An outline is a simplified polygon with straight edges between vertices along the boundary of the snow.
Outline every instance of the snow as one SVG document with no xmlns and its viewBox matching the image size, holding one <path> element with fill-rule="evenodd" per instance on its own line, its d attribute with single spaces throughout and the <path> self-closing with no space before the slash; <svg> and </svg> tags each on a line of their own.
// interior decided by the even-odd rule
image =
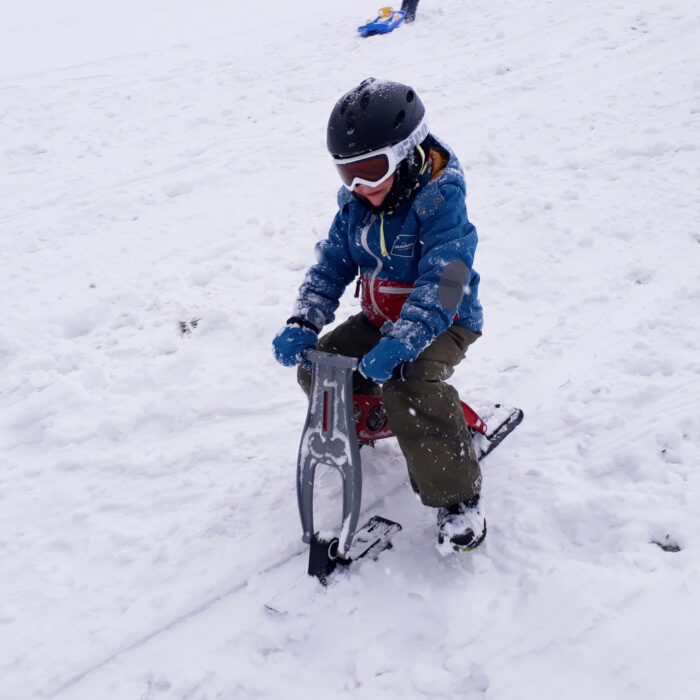
<svg viewBox="0 0 700 700">
<path fill-rule="evenodd" d="M 700 534 L 700 300 L 698 215 L 700 120 L 700 9 L 692 1 L 588 2 L 421 2 L 415 22 L 382 37 L 361 39 L 354 27 L 377 12 L 375 3 L 270 2 L 264 7 L 211 0 L 102 3 L 66 0 L 60 3 L 4 3 L 0 37 L 0 256 L 3 321 L 0 330 L 0 696 L 4 699 L 315 698 L 640 699 L 699 698 Z M 295 461 L 306 408 L 292 371 L 275 364 L 269 342 L 290 313 L 295 291 L 333 217 L 338 180 L 325 150 L 325 124 L 335 99 L 368 75 L 411 83 L 425 102 L 432 130 L 455 149 L 466 171 L 469 213 L 481 236 L 475 266 L 481 274 L 486 331 L 454 376 L 454 384 L 475 409 L 496 400 L 523 407 L 526 421 L 483 464 L 489 533 L 485 545 L 470 555 L 442 559 L 435 548 L 435 513 L 416 502 L 394 441 L 363 452 L 365 517 L 377 513 L 402 523 L 394 549 L 342 576 L 323 592 L 307 577 L 295 492 Z M 332 475 L 319 481 L 319 522 L 338 522 L 342 489 Z M 281 594 L 288 598 L 282 615 L 264 608 Z M 337 318 L 357 309 L 350 289 Z M 679 552 L 665 551 L 651 541 L 679 545 Z"/>
</svg>

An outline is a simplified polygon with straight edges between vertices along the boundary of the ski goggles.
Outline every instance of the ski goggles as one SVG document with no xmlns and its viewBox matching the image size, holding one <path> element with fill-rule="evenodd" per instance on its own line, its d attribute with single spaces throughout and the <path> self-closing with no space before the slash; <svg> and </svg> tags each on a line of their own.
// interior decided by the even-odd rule
<svg viewBox="0 0 700 700">
<path fill-rule="evenodd" d="M 408 137 L 398 143 L 357 156 L 346 158 L 335 158 L 334 162 L 345 187 L 352 192 L 360 184 L 372 187 L 379 186 L 393 175 L 399 163 L 410 154 L 411 150 L 421 143 L 428 136 L 429 128 L 424 118 Z"/>
</svg>

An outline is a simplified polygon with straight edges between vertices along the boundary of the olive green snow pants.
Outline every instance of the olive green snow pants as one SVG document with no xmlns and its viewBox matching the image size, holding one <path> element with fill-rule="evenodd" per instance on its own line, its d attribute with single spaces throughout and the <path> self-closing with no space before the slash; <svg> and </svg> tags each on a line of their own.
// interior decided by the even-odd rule
<svg viewBox="0 0 700 700">
<path fill-rule="evenodd" d="M 481 335 L 453 325 L 435 339 L 412 364 L 405 380 L 391 378 L 381 387 L 358 372 L 354 372 L 354 392 L 363 394 L 382 395 L 391 429 L 396 436 L 407 463 L 411 483 L 425 505 L 435 507 L 453 505 L 479 494 L 481 482 L 480 468 L 462 410 L 457 391 L 444 381 L 453 374 L 454 368 L 464 357 L 468 347 Z M 361 358 L 381 341 L 379 330 L 359 313 L 320 338 L 318 348 L 323 351 Z M 299 366 L 298 380 L 305 392 L 309 395 L 311 378 L 309 371 Z"/>
</svg>

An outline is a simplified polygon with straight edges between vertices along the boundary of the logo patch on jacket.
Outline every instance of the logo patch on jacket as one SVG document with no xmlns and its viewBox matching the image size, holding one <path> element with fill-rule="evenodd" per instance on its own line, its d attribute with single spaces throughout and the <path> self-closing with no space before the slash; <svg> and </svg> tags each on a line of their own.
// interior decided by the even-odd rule
<svg viewBox="0 0 700 700">
<path fill-rule="evenodd" d="M 412 258 L 414 254 L 414 248 L 417 241 L 417 234 L 400 234 L 396 239 L 392 247 L 390 255 L 394 256 Z"/>
</svg>

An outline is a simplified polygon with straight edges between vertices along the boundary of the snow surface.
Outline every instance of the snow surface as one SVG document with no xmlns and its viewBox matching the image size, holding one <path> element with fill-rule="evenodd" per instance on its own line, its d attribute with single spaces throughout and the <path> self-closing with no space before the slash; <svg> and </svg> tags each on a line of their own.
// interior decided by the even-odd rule
<svg viewBox="0 0 700 700">
<path fill-rule="evenodd" d="M 700 189 L 700 7 L 695 0 L 616 2 L 423 1 L 415 22 L 383 37 L 361 39 L 354 28 L 377 11 L 375 3 L 167 1 L 3 3 L 0 30 L 0 292 L 3 314 L 0 336 L 0 697 L 129 700 L 269 698 L 688 699 L 700 698 L 700 308 L 698 196 Z M 415 501 L 394 441 L 364 451 L 365 515 L 379 513 L 404 524 L 392 550 L 338 578 L 323 592 L 307 576 L 294 488 L 296 452 L 306 409 L 292 373 L 273 360 L 270 341 L 289 313 L 296 288 L 334 214 L 337 180 L 325 150 L 325 123 L 335 99 L 368 74 L 411 83 L 424 98 L 433 130 L 456 150 L 467 172 L 469 213 L 480 234 L 478 257 L 486 330 L 454 377 L 463 398 L 477 408 L 498 400 L 523 407 L 526 421 L 484 464 L 484 495 L 490 531 L 484 546 L 470 555 L 441 558 L 435 549 L 435 513 Z M 340 487 L 332 472 L 319 479 L 320 514 L 330 526 L 340 514 Z M 287 595 L 279 615 L 264 604 Z M 651 540 L 678 545 L 682 551 L 665 552 Z M 349 293 L 339 317 L 357 308 Z"/>
</svg>

